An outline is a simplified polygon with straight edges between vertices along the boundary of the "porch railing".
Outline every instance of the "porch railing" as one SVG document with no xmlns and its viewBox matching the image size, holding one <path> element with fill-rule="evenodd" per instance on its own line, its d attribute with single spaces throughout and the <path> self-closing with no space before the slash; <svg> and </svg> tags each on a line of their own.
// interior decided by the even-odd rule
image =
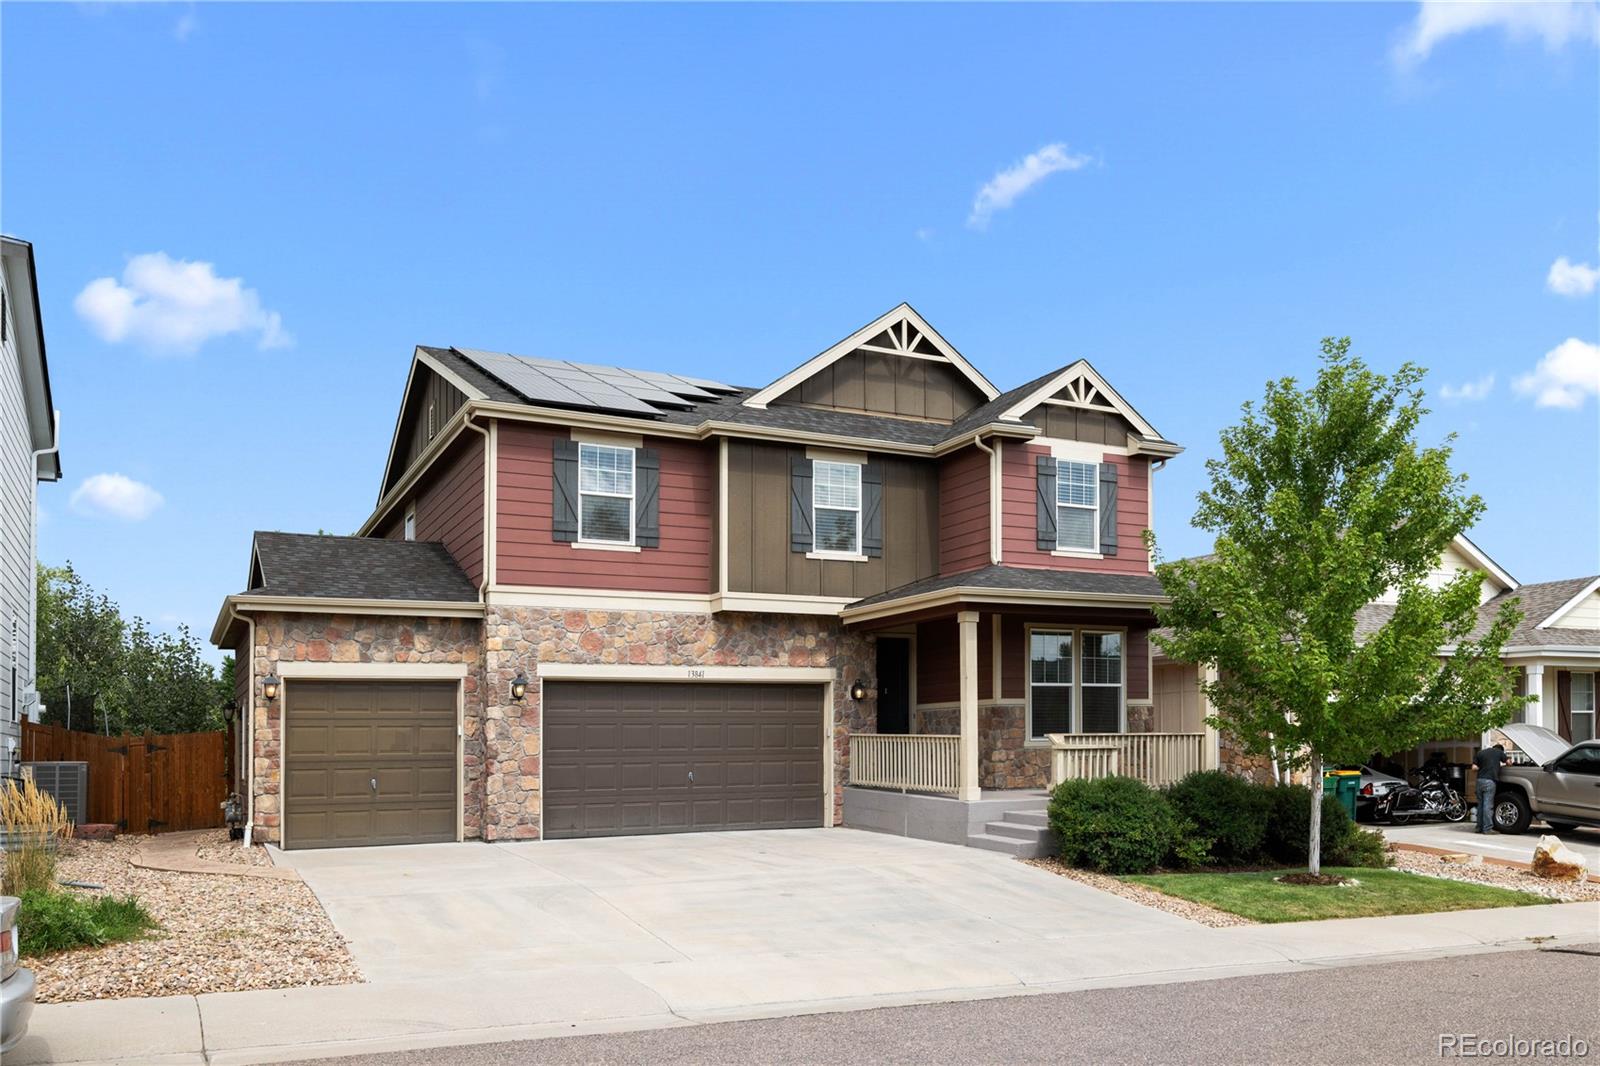
<svg viewBox="0 0 1600 1066">
<path fill-rule="evenodd" d="M 1207 768 L 1207 733 L 1186 733 L 1049 734 L 1051 749 L 1052 784 L 1071 779 L 1092 779 L 1118 775 L 1136 778 L 1153 787 L 1160 787 L 1173 783 L 1189 773 Z"/>
<path fill-rule="evenodd" d="M 955 794 L 959 791 L 959 735 L 916 734 L 912 735 L 852 733 L 849 738 L 849 778 L 852 785 L 908 791 Z"/>
</svg>

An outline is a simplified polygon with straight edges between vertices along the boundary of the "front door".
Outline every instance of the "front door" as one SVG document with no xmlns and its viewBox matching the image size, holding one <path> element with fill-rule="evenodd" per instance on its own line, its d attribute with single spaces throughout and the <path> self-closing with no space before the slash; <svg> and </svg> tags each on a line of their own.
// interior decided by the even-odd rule
<svg viewBox="0 0 1600 1066">
<path fill-rule="evenodd" d="M 910 730 L 910 640 L 902 637 L 880 637 L 877 641 L 877 732 L 881 734 L 907 734 Z"/>
</svg>

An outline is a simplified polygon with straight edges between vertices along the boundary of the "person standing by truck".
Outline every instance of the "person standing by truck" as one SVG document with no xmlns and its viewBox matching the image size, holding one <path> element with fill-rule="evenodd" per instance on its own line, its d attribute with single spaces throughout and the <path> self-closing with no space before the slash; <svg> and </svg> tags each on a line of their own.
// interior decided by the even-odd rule
<svg viewBox="0 0 1600 1066">
<path fill-rule="evenodd" d="M 1494 798 L 1499 779 L 1499 770 L 1506 760 L 1504 745 L 1497 743 L 1483 749 L 1475 755 L 1474 764 L 1477 769 L 1476 789 L 1477 809 L 1477 821 L 1476 832 L 1480 834 L 1494 832 L 1493 819 Z"/>
</svg>

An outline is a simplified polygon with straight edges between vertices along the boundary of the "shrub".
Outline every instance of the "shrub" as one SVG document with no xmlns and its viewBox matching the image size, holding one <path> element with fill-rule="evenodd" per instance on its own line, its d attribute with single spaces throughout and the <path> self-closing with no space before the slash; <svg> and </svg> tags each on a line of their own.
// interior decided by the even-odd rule
<svg viewBox="0 0 1600 1066">
<path fill-rule="evenodd" d="M 1351 867 L 1386 868 L 1392 863 L 1384 838 L 1380 833 L 1357 827 L 1344 844 L 1331 854 L 1324 849 L 1330 865 Z"/>
<path fill-rule="evenodd" d="M 1182 825 L 1164 796 L 1136 780 L 1122 776 L 1086 781 L 1069 779 L 1054 790 L 1049 807 L 1049 824 L 1061 841 L 1061 857 L 1070 865 L 1111 873 L 1146 872 L 1155 868 L 1175 847 Z"/>
<path fill-rule="evenodd" d="M 1232 865 L 1244 865 L 1260 861 L 1263 855 L 1271 800 L 1267 788 L 1220 770 L 1192 772 L 1167 790 L 1167 797 L 1177 814 L 1192 823 L 1194 835 L 1210 840 L 1209 856 L 1201 861 Z"/>
<path fill-rule="evenodd" d="M 31 891 L 48 891 L 54 888 L 57 846 L 70 836 L 72 827 L 63 807 L 50 795 L 38 789 L 30 778 L 19 781 L 7 780 L 0 784 L 0 828 L 5 834 L 4 868 L 0 873 L 0 890 L 17 897 Z"/>
<path fill-rule="evenodd" d="M 1293 785 L 1277 785 L 1266 789 L 1270 803 L 1265 844 L 1267 853 L 1272 859 L 1285 864 L 1303 865 L 1307 863 L 1310 814 L 1310 791 L 1306 787 Z M 1335 857 L 1350 853 L 1350 849 L 1360 846 L 1352 842 L 1358 829 L 1345 808 L 1332 796 L 1324 796 L 1322 803 L 1321 846 L 1321 862 L 1328 865 L 1337 865 Z"/>
<path fill-rule="evenodd" d="M 155 922 L 139 901 L 131 896 L 118 897 L 110 896 L 88 899 L 66 892 L 30 891 L 22 895 L 18 924 L 21 933 L 20 951 L 23 956 L 36 956 L 87 946 L 97 946 L 136 937 L 155 926 Z"/>
</svg>

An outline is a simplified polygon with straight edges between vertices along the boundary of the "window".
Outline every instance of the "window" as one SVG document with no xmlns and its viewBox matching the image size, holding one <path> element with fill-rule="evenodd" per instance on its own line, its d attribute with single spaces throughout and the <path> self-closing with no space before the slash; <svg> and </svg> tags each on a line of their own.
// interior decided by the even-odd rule
<svg viewBox="0 0 1600 1066">
<path fill-rule="evenodd" d="M 1596 716 L 1596 674 L 1591 672 L 1574 672 L 1571 676 L 1572 722 L 1572 742 L 1577 743 L 1595 738 Z"/>
<path fill-rule="evenodd" d="M 854 556 L 860 553 L 861 465 L 857 464 L 814 460 L 813 472 L 814 550 L 820 553 L 834 553 Z"/>
<path fill-rule="evenodd" d="M 408 541 L 415 540 L 416 534 L 416 516 L 415 505 L 411 505 L 406 511 L 404 516 L 403 535 L 404 539 Z"/>
<path fill-rule="evenodd" d="M 1098 486 L 1098 468 L 1096 464 L 1062 460 L 1057 463 L 1057 545 L 1060 549 L 1096 551 L 1098 528 L 1097 508 Z"/>
<path fill-rule="evenodd" d="M 1113 733 L 1121 731 L 1121 703 L 1123 675 L 1123 636 L 1119 633 L 1084 633 L 1082 640 L 1081 684 L 1082 688 L 1082 731 L 1092 733 Z"/>
<path fill-rule="evenodd" d="M 1072 732 L 1073 660 L 1073 633 L 1069 631 L 1031 631 L 1030 636 L 1030 689 L 1029 693 L 1030 739 L 1042 739 L 1049 733 Z"/>
<path fill-rule="evenodd" d="M 579 443 L 579 541 L 629 544 L 633 542 L 635 452 L 632 448 L 586 443 Z"/>
<path fill-rule="evenodd" d="M 1123 633 L 1036 629 L 1029 632 L 1028 739 L 1043 740 L 1049 733 L 1117 733 L 1122 731 L 1125 639 Z"/>
<path fill-rule="evenodd" d="M 1588 745 L 1575 748 L 1562 756 L 1553 768 L 1558 772 L 1600 777 L 1600 747 Z"/>
</svg>

